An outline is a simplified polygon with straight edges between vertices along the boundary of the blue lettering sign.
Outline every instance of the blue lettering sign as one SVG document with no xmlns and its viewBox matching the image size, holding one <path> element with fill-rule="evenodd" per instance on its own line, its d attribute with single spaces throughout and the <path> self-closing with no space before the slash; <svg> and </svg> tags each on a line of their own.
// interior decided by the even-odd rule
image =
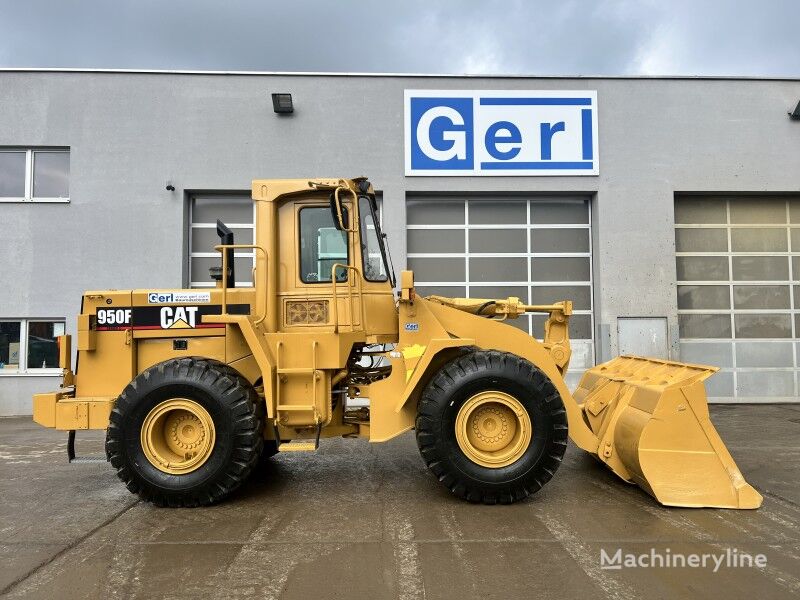
<svg viewBox="0 0 800 600">
<path fill-rule="evenodd" d="M 597 123 L 597 94 L 593 91 L 473 91 L 405 90 L 406 175 L 494 175 L 599 175 Z"/>
</svg>

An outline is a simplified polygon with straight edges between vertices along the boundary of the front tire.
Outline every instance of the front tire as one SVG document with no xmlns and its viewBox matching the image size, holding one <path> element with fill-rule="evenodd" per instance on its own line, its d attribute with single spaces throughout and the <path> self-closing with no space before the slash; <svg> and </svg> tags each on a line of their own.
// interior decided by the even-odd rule
<svg viewBox="0 0 800 600">
<path fill-rule="evenodd" d="M 181 358 L 160 363 L 144 371 L 129 384 L 117 400 L 111 413 L 106 442 L 107 458 L 130 491 L 159 506 L 181 507 L 213 504 L 229 495 L 247 478 L 260 457 L 263 445 L 262 427 L 257 394 L 251 385 L 233 369 L 218 361 L 195 358 Z"/>
<path fill-rule="evenodd" d="M 494 351 L 475 351 L 452 360 L 428 383 L 420 400 L 416 422 L 416 438 L 422 457 L 430 470 L 456 496 L 470 501 L 491 504 L 516 502 L 539 490 L 553 475 L 560 465 L 567 446 L 567 421 L 563 402 L 556 388 L 543 372 L 528 361 L 509 353 Z"/>
</svg>

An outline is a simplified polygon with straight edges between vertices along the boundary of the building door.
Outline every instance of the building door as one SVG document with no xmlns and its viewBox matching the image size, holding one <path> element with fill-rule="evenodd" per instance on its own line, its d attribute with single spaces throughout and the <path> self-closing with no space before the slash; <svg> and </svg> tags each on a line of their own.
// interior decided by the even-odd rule
<svg viewBox="0 0 800 600">
<path fill-rule="evenodd" d="M 668 330 L 666 317 L 618 317 L 617 322 L 619 355 L 632 355 L 668 359 L 669 355 Z"/>
<path fill-rule="evenodd" d="M 759 197 L 677 196 L 675 202 L 675 221 L 678 310 L 681 356 L 682 360 L 720 366 L 722 370 L 707 382 L 710 396 L 744 402 L 796 399 L 798 395 L 798 365 L 795 341 L 800 330 L 798 303 L 800 299 L 800 197 Z"/>
<path fill-rule="evenodd" d="M 220 265 L 220 254 L 214 250 L 214 246 L 220 243 L 216 231 L 216 219 L 222 220 L 234 232 L 235 244 L 254 244 L 254 203 L 249 192 L 233 192 L 231 193 L 194 195 L 190 198 L 188 242 L 188 270 L 189 286 L 195 288 L 212 287 L 216 284 L 210 277 L 208 268 Z M 252 286 L 252 271 L 254 264 L 254 252 L 246 250 L 235 252 L 235 270 L 237 286 Z"/>
<path fill-rule="evenodd" d="M 501 298 L 516 296 L 528 303 L 544 304 L 568 298 L 574 302 L 575 313 L 570 321 L 573 355 L 569 379 L 573 385 L 584 370 L 594 364 L 593 343 L 593 312 L 590 202 L 588 197 L 515 198 L 478 196 L 465 197 L 410 195 L 407 199 L 407 246 L 408 268 L 414 270 L 417 289 L 421 295 L 435 294 L 454 297 Z M 545 315 L 524 316 L 509 323 L 539 338 L 543 336 Z"/>
</svg>

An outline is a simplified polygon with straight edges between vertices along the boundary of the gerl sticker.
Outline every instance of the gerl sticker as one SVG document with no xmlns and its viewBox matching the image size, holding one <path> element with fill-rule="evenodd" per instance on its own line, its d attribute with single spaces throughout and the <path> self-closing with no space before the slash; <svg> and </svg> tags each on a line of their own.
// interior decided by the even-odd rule
<svg viewBox="0 0 800 600">
<path fill-rule="evenodd" d="M 148 303 L 153 304 L 191 303 L 189 304 L 210 303 L 211 297 L 210 292 L 192 292 L 152 292 L 148 294 Z"/>
<path fill-rule="evenodd" d="M 405 324 L 405 330 L 411 332 L 415 332 L 419 331 L 419 323 L 410 322 Z"/>
</svg>

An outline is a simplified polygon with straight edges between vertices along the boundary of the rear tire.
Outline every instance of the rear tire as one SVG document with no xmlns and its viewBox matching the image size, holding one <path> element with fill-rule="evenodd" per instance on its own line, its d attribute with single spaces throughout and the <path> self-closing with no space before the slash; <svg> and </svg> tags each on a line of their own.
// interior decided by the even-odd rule
<svg viewBox="0 0 800 600">
<path fill-rule="evenodd" d="M 452 360 L 426 385 L 419 404 L 416 422 L 416 438 L 423 460 L 436 477 L 457 497 L 473 502 L 508 504 L 522 499 L 539 490 L 553 475 L 560 465 L 566 449 L 568 432 L 566 414 L 561 396 L 546 375 L 530 362 L 510 353 L 494 351 L 475 351 Z"/>
<path fill-rule="evenodd" d="M 111 413 L 106 442 L 107 458 L 130 491 L 159 506 L 184 507 L 213 504 L 228 496 L 247 478 L 260 457 L 263 445 L 262 426 L 257 395 L 251 384 L 229 366 L 217 361 L 198 358 L 180 358 L 157 364 L 138 375 L 119 396 Z M 193 437 L 178 439 L 175 432 L 180 427 Z M 196 456 L 199 447 L 202 455 Z"/>
</svg>

